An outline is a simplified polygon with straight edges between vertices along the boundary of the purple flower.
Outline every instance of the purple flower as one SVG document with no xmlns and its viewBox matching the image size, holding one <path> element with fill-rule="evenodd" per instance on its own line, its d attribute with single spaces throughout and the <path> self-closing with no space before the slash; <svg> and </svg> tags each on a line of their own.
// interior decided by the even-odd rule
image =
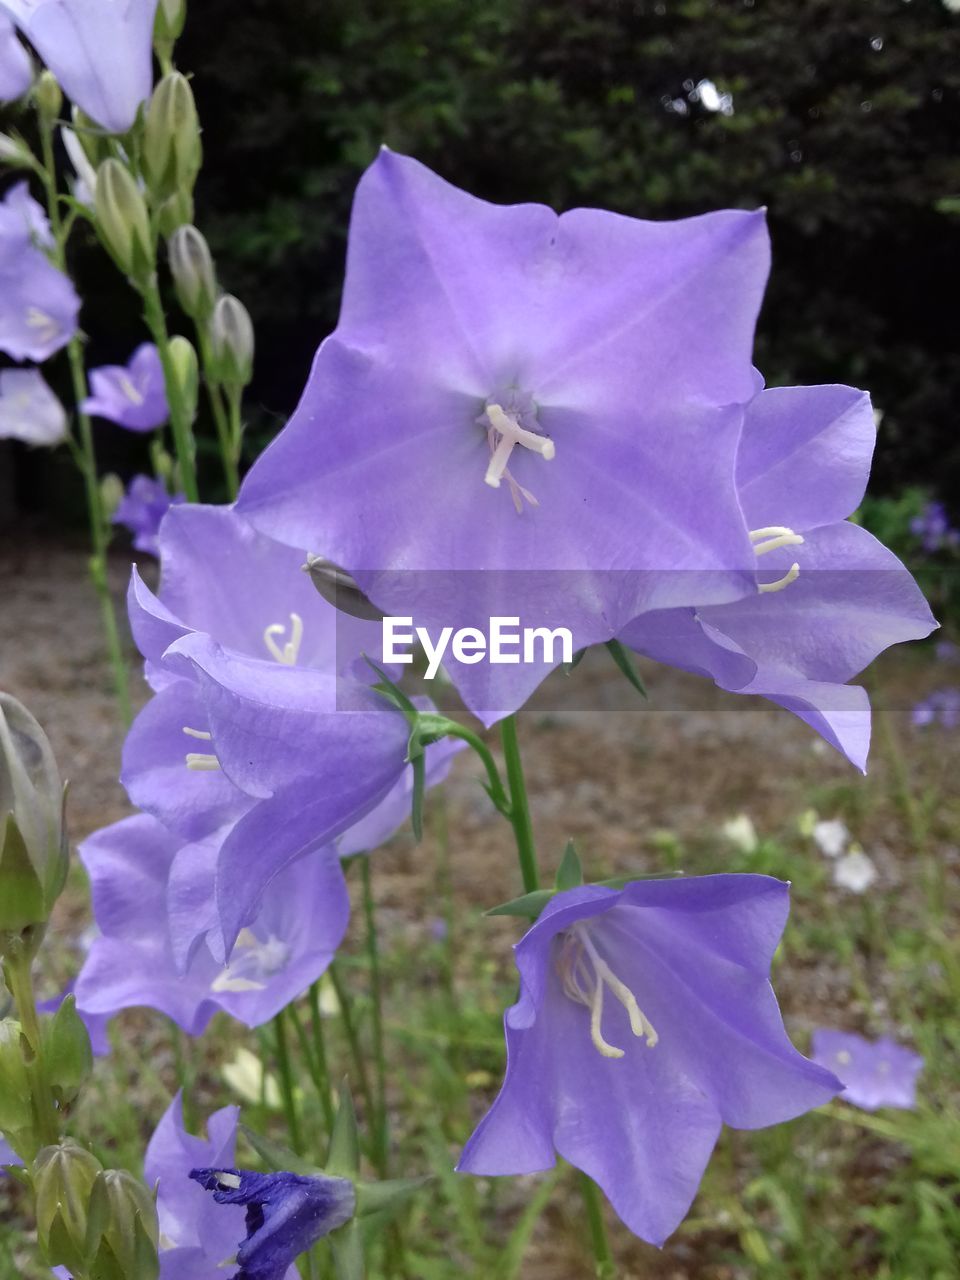
<svg viewBox="0 0 960 1280">
<path fill-rule="evenodd" d="M 323 1175 L 309 1176 L 286 1172 L 264 1174 L 221 1167 L 192 1169 L 190 1176 L 213 1195 L 217 1205 L 246 1207 L 246 1234 L 237 1253 L 240 1269 L 233 1280 L 282 1280 L 297 1257 L 311 1248 L 315 1242 L 350 1220 L 356 1210 L 356 1192 L 350 1180 Z"/>
<path fill-rule="evenodd" d="M 416 616 L 428 629 L 484 625 L 495 615 L 571 629 L 576 647 L 609 639 L 645 608 L 733 600 L 753 587 L 752 553 L 732 477 L 743 407 L 757 389 L 751 358 L 754 327 L 768 270 L 768 239 L 762 213 L 726 211 L 676 222 L 652 223 L 587 208 L 558 215 L 542 205 L 496 206 L 459 191 L 413 160 L 383 150 L 359 184 L 352 218 L 343 306 L 337 331 L 320 347 L 298 411 L 247 476 L 237 508 L 260 528 L 290 545 L 317 551 L 347 570 L 385 613 Z M 500 666 L 452 661 L 449 671 L 469 705 L 489 723 L 519 706 L 560 657 L 552 661 Z"/>
<path fill-rule="evenodd" d="M 6 13 L 0 10 L 0 102 L 4 103 L 13 101 L 25 94 L 32 84 L 33 76 L 33 69 L 30 57 L 16 35 L 14 26 Z"/>
<path fill-rule="evenodd" d="M 17 360 L 44 361 L 66 344 L 76 331 L 80 301 L 70 280 L 48 260 L 42 248 L 49 244 L 49 226 L 38 204 L 30 197 L 25 182 L 12 188 L 0 203 L 0 351 Z"/>
<path fill-rule="evenodd" d="M 137 815 L 105 828 L 81 844 L 79 852 L 91 879 L 94 913 L 102 935 L 95 939 L 76 984 L 78 1004 L 87 1013 L 109 1015 L 128 1007 L 150 1007 L 165 1013 L 192 1035 L 200 1035 L 219 1009 L 251 1027 L 261 1025 L 301 994 L 326 970 L 343 936 L 349 917 L 349 901 L 338 857 L 333 849 L 319 850 L 283 870 L 272 880 L 255 915 L 225 962 L 215 903 L 215 875 L 222 834 L 187 845 L 148 815 Z"/>
<path fill-rule="evenodd" d="M 89 375 L 92 393 L 81 406 L 88 415 L 98 416 L 133 431 L 148 432 L 163 425 L 167 421 L 168 412 L 163 371 L 158 350 L 153 343 L 144 343 L 137 348 L 126 366 L 106 366 L 91 370 Z"/>
<path fill-rule="evenodd" d="M 67 416 L 59 400 L 36 369 L 5 369 L 0 372 L 0 439 L 9 438 L 18 439 L 34 446 L 54 446 L 62 442 L 67 433 Z"/>
<path fill-rule="evenodd" d="M 587 886 L 557 894 L 514 950 L 521 981 L 520 999 L 506 1014 L 507 1070 L 501 1093 L 465 1148 L 459 1169 L 481 1175 L 529 1173 L 551 1167 L 558 1153 L 597 1181 L 628 1228 L 658 1246 L 673 1232 L 691 1205 L 722 1124 L 749 1130 L 785 1121 L 827 1101 L 841 1086 L 833 1074 L 800 1056 L 787 1037 L 769 980 L 770 964 L 789 912 L 789 886 L 760 875 L 716 875 L 680 880 L 636 882 L 621 890 Z"/>
<path fill-rule="evenodd" d="M 845 386 L 763 390 L 748 408 L 737 463 L 737 484 L 761 571 L 755 591 L 736 603 L 643 615 L 622 632 L 623 641 L 646 656 L 710 677 L 725 690 L 766 697 L 800 716 L 862 770 L 865 766 L 870 737 L 870 708 L 866 691 L 846 684 L 889 645 L 925 636 L 937 625 L 914 580 L 901 563 L 868 532 L 845 519 L 859 504 L 867 479 L 876 431 L 868 395 Z"/>
<path fill-rule="evenodd" d="M 960 689 L 952 687 L 933 691 L 927 698 L 914 705 L 911 716 L 914 727 L 927 727 L 938 724 L 949 730 L 957 728 L 960 723 Z"/>
<path fill-rule="evenodd" d="M 916 1082 L 924 1064 L 923 1057 L 884 1037 L 872 1042 L 856 1034 L 821 1027 L 813 1032 L 812 1058 L 824 1068 L 836 1074 L 844 1085 L 843 1099 L 861 1108 L 872 1111 L 886 1106 L 909 1109 L 916 1105 Z"/>
<path fill-rule="evenodd" d="M 170 495 L 163 481 L 142 474 L 136 476 L 130 481 L 125 495 L 111 518 L 112 523 L 124 526 L 133 536 L 133 545 L 136 550 L 155 556 L 159 556 L 158 533 L 161 522 L 172 505 L 184 502 L 183 494 Z"/>
<path fill-rule="evenodd" d="M 51 248 L 53 244 L 53 235 L 45 210 L 30 194 L 27 182 L 22 180 L 8 190 L 0 206 L 0 254 L 15 254 L 32 245 L 45 249 Z"/>
<path fill-rule="evenodd" d="M 140 104 L 149 97 L 153 85 L 152 40 L 156 0 L 58 0 L 0 0 L 0 7 L 6 10 L 55 76 L 66 94 L 92 119 L 112 133 L 125 133 L 133 124 Z"/>
<path fill-rule="evenodd" d="M 223 840 L 217 875 L 217 900 L 228 948 L 251 917 L 271 879 L 300 856 L 325 847 L 374 810 L 409 773 L 406 755 L 409 728 L 403 716 L 352 674 L 362 651 L 378 653 L 379 627 L 343 617 L 318 595 L 301 569 L 301 555 L 256 533 L 229 508 L 186 507 L 169 512 L 161 531 L 162 586 L 156 597 L 134 573 L 130 593 L 131 624 L 157 695 L 135 721 L 124 750 L 123 780 L 133 801 L 187 840 L 202 839 L 226 823 L 234 824 Z"/>
<path fill-rule="evenodd" d="M 919 538 L 925 551 L 934 553 L 946 546 L 956 546 L 960 535 L 950 524 L 944 503 L 937 501 L 929 501 L 920 514 L 912 519 L 910 523 L 911 532 Z"/>
</svg>

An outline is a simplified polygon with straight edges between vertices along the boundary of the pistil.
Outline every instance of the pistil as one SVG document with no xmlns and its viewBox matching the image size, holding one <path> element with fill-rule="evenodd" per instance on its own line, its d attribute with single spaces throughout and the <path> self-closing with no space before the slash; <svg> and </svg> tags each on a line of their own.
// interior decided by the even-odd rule
<svg viewBox="0 0 960 1280">
<path fill-rule="evenodd" d="M 769 526 L 750 531 L 749 535 L 755 552 L 758 557 L 784 547 L 802 545 L 805 539 L 787 526 Z M 784 589 L 796 580 L 801 572 L 799 562 L 794 562 L 787 572 L 779 579 L 772 582 L 758 584 L 759 593 L 775 593 Z"/>
<path fill-rule="evenodd" d="M 296 665 L 303 636 L 303 621 L 299 614 L 290 612 L 290 638 L 281 647 L 276 640 L 285 636 L 287 632 L 287 625 L 279 623 L 271 624 L 265 628 L 263 637 L 265 645 L 273 658 L 281 664 L 291 666 Z"/>
<path fill-rule="evenodd" d="M 509 473 L 508 464 L 514 448 L 518 445 L 538 454 L 546 461 L 552 460 L 556 453 L 554 442 L 548 437 L 529 430 L 520 425 L 516 415 L 507 412 L 498 404 L 490 404 L 486 408 L 484 417 L 488 427 L 488 438 L 492 452 L 484 479 L 486 484 L 493 488 L 499 488 L 504 478 L 509 482 L 517 512 L 523 510 L 519 497 L 525 498 L 531 505 L 538 505 L 535 498 L 518 484 Z"/>
<path fill-rule="evenodd" d="M 627 1012 L 632 1033 L 637 1039 L 645 1039 L 648 1047 L 653 1048 L 658 1042 L 658 1034 L 639 1006 L 634 994 L 613 971 L 597 950 L 586 927 L 575 924 L 568 932 L 563 942 L 558 967 L 565 994 L 575 1002 L 585 1005 L 590 1010 L 590 1032 L 593 1045 L 602 1056 L 613 1059 L 623 1058 L 625 1050 L 607 1042 L 602 1033 L 604 991 L 607 987 Z"/>
</svg>

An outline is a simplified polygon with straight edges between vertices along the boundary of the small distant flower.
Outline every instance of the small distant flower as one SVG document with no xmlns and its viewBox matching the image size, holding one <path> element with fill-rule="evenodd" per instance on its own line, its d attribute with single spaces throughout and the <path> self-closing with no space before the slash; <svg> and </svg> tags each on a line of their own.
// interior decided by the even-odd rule
<svg viewBox="0 0 960 1280">
<path fill-rule="evenodd" d="M 850 834 L 845 824 L 839 819 L 817 821 L 813 826 L 811 835 L 821 854 L 831 859 L 838 858 L 844 851 L 850 839 Z"/>
<path fill-rule="evenodd" d="M 960 660 L 960 646 L 949 640 L 940 640 L 935 644 L 934 649 L 936 660 L 946 663 L 954 663 Z"/>
<path fill-rule="evenodd" d="M 707 111 L 728 116 L 734 114 L 733 99 L 731 93 L 721 93 L 714 82 L 708 79 L 702 79 L 688 95 L 691 101 L 698 102 Z"/>
<path fill-rule="evenodd" d="M 14 26 L 6 13 L 0 10 L 0 103 L 11 102 L 25 94 L 33 81 L 33 69 L 30 57 L 16 35 Z"/>
<path fill-rule="evenodd" d="M 65 409 L 37 369 L 5 369 L 0 372 L 0 439 L 7 438 L 18 439 L 35 446 L 56 446 L 66 437 L 68 424 Z"/>
<path fill-rule="evenodd" d="M 91 370 L 89 376 L 92 393 L 84 402 L 82 407 L 88 414 L 100 417 L 133 431 L 146 432 L 162 426 L 169 416 L 163 370 L 157 347 L 151 343 L 144 343 L 137 348 L 126 366 L 105 366 Z"/>
<path fill-rule="evenodd" d="M 514 949 L 522 987 L 518 1003 L 506 1011 L 507 1070 L 500 1094 L 468 1143 L 458 1168 L 485 1176 L 529 1173 L 551 1167 L 559 1154 L 597 1181 L 626 1225 L 644 1240 L 659 1245 L 675 1230 L 689 1208 L 723 1124 L 750 1130 L 785 1121 L 825 1102 L 841 1088 L 834 1075 L 803 1057 L 788 1040 L 769 979 L 770 965 L 788 916 L 789 886 L 760 875 L 715 875 L 685 879 L 635 882 L 620 890 L 590 885 L 557 894 Z"/>
<path fill-rule="evenodd" d="M 241 1046 L 237 1051 L 232 1060 L 224 1065 L 222 1071 L 223 1078 L 228 1087 L 245 1102 L 252 1105 L 262 1105 L 279 1110 L 282 1104 L 282 1098 L 277 1080 L 266 1068 L 262 1060 L 248 1048 Z"/>
<path fill-rule="evenodd" d="M 722 827 L 722 834 L 733 846 L 743 853 L 751 853 L 757 848 L 758 842 L 756 830 L 752 819 L 746 813 L 742 813 L 725 822 Z"/>
<path fill-rule="evenodd" d="M 911 532 L 920 540 L 925 551 L 932 553 L 938 551 L 948 546 L 953 547 L 960 543 L 960 533 L 951 526 L 944 503 L 937 501 L 929 501 L 920 514 L 912 519 L 910 524 Z"/>
<path fill-rule="evenodd" d="M 0 9 L 5 9 L 39 54 L 66 93 L 88 116 L 112 133 L 124 133 L 133 125 L 140 104 L 150 95 L 153 81 L 152 58 L 152 37 L 157 0 L 22 0 L 0 0 Z"/>
<path fill-rule="evenodd" d="M 173 505 L 184 502 L 184 494 L 171 496 L 162 481 L 142 474 L 134 477 L 129 484 L 125 495 L 112 516 L 112 523 L 124 526 L 133 536 L 133 545 L 136 550 L 155 556 L 159 555 L 158 544 L 158 534 L 160 525 L 168 509 Z"/>
<path fill-rule="evenodd" d="M 879 875 L 872 860 L 860 849 L 854 848 L 838 858 L 833 867 L 833 880 L 836 885 L 857 894 L 863 894 L 874 884 Z"/>
<path fill-rule="evenodd" d="M 348 1222 L 356 1211 L 356 1192 L 350 1180 L 322 1175 L 308 1176 L 287 1172 L 263 1174 L 228 1168 L 194 1168 L 189 1175 L 206 1190 L 211 1191 L 217 1204 L 227 1206 L 246 1205 L 246 1234 L 236 1254 L 240 1268 L 233 1280 L 282 1280 L 297 1257 L 311 1248 L 316 1241 Z"/>
<path fill-rule="evenodd" d="M 923 728 L 938 724 L 949 730 L 956 729 L 960 723 L 960 688 L 949 687 L 935 691 L 915 705 L 911 714 L 912 723 L 915 727 Z"/>
<path fill-rule="evenodd" d="M 843 1100 L 861 1108 L 872 1111 L 885 1106 L 912 1109 L 916 1103 L 916 1082 L 924 1064 L 923 1057 L 884 1037 L 872 1042 L 856 1034 L 821 1027 L 813 1032 L 812 1051 L 813 1060 L 836 1075 L 844 1084 Z"/>
</svg>

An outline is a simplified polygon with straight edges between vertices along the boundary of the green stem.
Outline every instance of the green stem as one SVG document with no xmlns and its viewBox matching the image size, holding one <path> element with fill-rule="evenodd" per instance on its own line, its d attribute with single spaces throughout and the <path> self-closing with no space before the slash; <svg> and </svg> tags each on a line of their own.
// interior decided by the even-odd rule
<svg viewBox="0 0 960 1280">
<path fill-rule="evenodd" d="M 302 1140 L 296 1102 L 284 1011 L 280 1011 L 274 1018 L 277 1062 L 284 1108 L 290 1140 L 296 1154 L 302 1154 Z"/>
<path fill-rule="evenodd" d="M 332 1132 L 335 1112 L 329 1084 L 330 1078 L 324 1031 L 319 998 L 319 982 L 314 982 L 310 988 L 309 995 L 312 1035 L 318 1070 L 318 1078 L 322 1085 L 319 1089 L 321 1103 L 328 1132 Z"/>
<path fill-rule="evenodd" d="M 366 943 L 371 975 L 371 991 L 373 1006 L 373 1018 L 372 1025 L 377 1097 L 377 1110 L 374 1128 L 377 1171 L 382 1179 L 388 1178 L 389 1152 L 386 1093 L 386 1072 L 383 1031 L 381 970 L 379 960 L 379 943 L 375 915 L 375 906 L 372 891 L 372 880 L 369 856 L 362 855 L 360 860 L 363 891 L 363 902 L 366 931 Z"/>
<path fill-rule="evenodd" d="M 539 878 L 529 806 L 518 738 L 516 716 L 511 714 L 501 722 L 501 736 L 505 759 L 510 798 L 509 818 L 513 827 L 525 893 L 533 892 L 539 888 Z"/>
<path fill-rule="evenodd" d="M 491 799 L 498 811 L 510 820 L 511 816 L 511 805 L 510 798 L 504 788 L 497 765 L 490 750 L 478 735 L 464 725 L 457 725 L 448 729 L 448 736 L 460 739 L 468 744 L 481 760 L 487 773 L 488 783 L 487 789 Z"/>
<path fill-rule="evenodd" d="M 586 1210 L 595 1262 L 595 1273 L 598 1280 L 613 1280 L 616 1274 L 616 1268 L 610 1248 L 604 1219 L 602 1202 L 596 1184 L 585 1174 L 581 1172 L 579 1176 L 582 1196 Z"/>
<path fill-rule="evenodd" d="M 84 480 L 91 544 L 90 575 L 99 599 L 103 626 L 117 699 L 124 724 L 129 724 L 132 718 L 128 673 L 107 572 L 106 552 L 109 540 L 109 528 L 102 505 L 91 420 L 81 407 L 87 397 L 88 388 L 80 339 L 74 334 L 67 346 L 75 410 L 79 427 L 80 443 L 74 454 Z M 42 176 L 45 190 L 47 207 L 54 243 L 54 263 L 66 275 L 66 240 L 69 229 L 62 221 L 57 190 L 51 126 L 41 116 L 40 131 L 43 162 Z"/>
<path fill-rule="evenodd" d="M 194 503 L 199 501 L 195 462 L 195 449 L 191 422 L 184 403 L 178 379 L 174 370 L 170 354 L 170 338 L 155 273 L 143 287 L 144 317 L 156 344 L 163 369 L 171 425 L 183 488 L 188 501 Z"/>
<path fill-rule="evenodd" d="M 350 1006 L 349 994 L 346 990 L 341 979 L 337 964 L 333 963 L 328 970 L 336 993 L 342 1022 L 363 1098 L 368 1123 L 372 1123 L 376 1115 L 376 1110 L 362 1050 Z"/>
<path fill-rule="evenodd" d="M 221 388 L 214 377 L 211 344 L 204 324 L 198 321 L 195 327 L 210 407 L 214 419 L 228 493 L 231 502 L 236 498 L 239 487 L 238 451 L 233 442 L 233 436 L 225 407 Z"/>
<path fill-rule="evenodd" d="M 23 1036 L 29 1048 L 29 1058 L 26 1064 L 30 1084 L 35 1136 L 39 1147 L 56 1144 L 59 1139 L 59 1114 L 46 1075 L 43 1059 L 42 1035 L 37 1012 L 32 980 L 33 947 L 21 941 L 9 947 L 4 959 L 3 970 L 5 981 L 14 1001 Z"/>
</svg>

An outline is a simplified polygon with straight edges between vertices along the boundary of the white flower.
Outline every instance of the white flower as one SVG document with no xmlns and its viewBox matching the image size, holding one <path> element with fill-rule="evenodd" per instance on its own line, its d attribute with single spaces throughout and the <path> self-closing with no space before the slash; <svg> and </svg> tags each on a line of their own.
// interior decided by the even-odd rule
<svg viewBox="0 0 960 1280">
<path fill-rule="evenodd" d="M 67 432 L 67 417 L 63 406 L 36 369 L 7 369 L 0 372 L 0 439 L 9 438 L 18 439 L 33 445 L 53 446 L 63 440 Z"/>
<path fill-rule="evenodd" d="M 750 853 L 756 849 L 758 842 L 757 834 L 751 818 L 746 813 L 742 813 L 726 821 L 721 828 L 723 836 L 736 848 L 744 853 Z"/>
<path fill-rule="evenodd" d="M 814 825 L 811 833 L 814 841 L 821 853 L 828 858 L 837 858 L 843 853 L 848 843 L 850 834 L 844 823 L 838 819 L 817 821 Z"/>
<path fill-rule="evenodd" d="M 833 870 L 833 879 L 835 884 L 857 894 L 862 894 L 876 882 L 878 873 L 871 859 L 858 848 L 853 848 L 836 861 Z"/>
</svg>

